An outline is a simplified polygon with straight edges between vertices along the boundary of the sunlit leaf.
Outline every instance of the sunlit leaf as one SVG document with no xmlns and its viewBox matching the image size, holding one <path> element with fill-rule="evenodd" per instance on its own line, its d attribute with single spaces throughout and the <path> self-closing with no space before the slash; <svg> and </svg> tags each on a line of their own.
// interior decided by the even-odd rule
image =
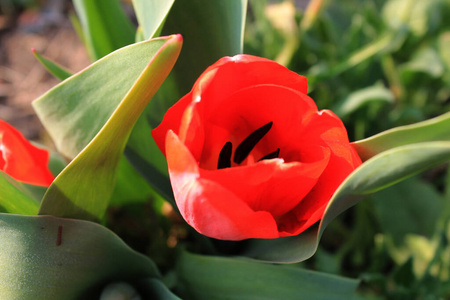
<svg viewBox="0 0 450 300">
<path fill-rule="evenodd" d="M 89 144 L 57 177 L 47 191 L 42 201 L 39 214 L 99 221 L 104 214 L 113 191 L 117 169 L 130 133 L 135 123 L 146 106 L 158 89 L 172 68 L 177 58 L 181 48 L 181 36 L 176 35 L 156 40 L 164 42 L 151 59 L 147 66 L 139 77 L 101 130 Z M 69 79 L 53 90 L 69 90 L 68 94 L 72 93 L 76 94 L 80 90 L 86 91 L 86 87 L 73 85 L 78 81 Z M 83 79 L 83 72 L 74 78 Z M 100 77 L 102 73 L 94 75 Z"/>
<path fill-rule="evenodd" d="M 33 102 L 33 107 L 42 123 L 54 142 L 59 152 L 70 158 L 75 157 L 93 138 L 101 129 L 151 60 L 166 42 L 166 37 L 142 42 L 120 49 L 96 62 L 64 82 L 55 87 Z"/>
<path fill-rule="evenodd" d="M 383 151 L 396 147 L 409 144 L 433 141 L 450 141 L 450 112 L 438 117 L 418 123 L 410 125 L 394 128 L 383 132 L 363 140 L 352 143 L 353 146 L 356 150 L 363 161 Z"/>
<path fill-rule="evenodd" d="M 136 15 L 137 18 L 143 33 L 143 38 L 146 39 L 157 36 L 156 34 L 162 25 L 175 0 L 156 0 L 158 1 L 150 0 L 132 0 L 133 4 Z"/>
</svg>

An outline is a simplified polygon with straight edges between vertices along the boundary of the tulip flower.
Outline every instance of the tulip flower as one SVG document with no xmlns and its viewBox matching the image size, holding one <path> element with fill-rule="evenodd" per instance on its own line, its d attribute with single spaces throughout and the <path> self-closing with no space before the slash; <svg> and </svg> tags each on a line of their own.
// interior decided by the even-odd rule
<svg viewBox="0 0 450 300">
<path fill-rule="evenodd" d="M 1 170 L 18 181 L 33 185 L 48 186 L 52 183 L 54 177 L 48 168 L 49 156 L 48 151 L 37 147 L 32 144 L 16 129 L 5 121 L 0 120 L 0 170 Z"/>
<path fill-rule="evenodd" d="M 329 110 L 318 111 L 316 104 L 307 94 L 307 82 L 305 78 L 270 60 L 247 55 L 221 58 L 198 78 L 192 90 L 167 111 L 162 122 L 152 133 L 157 144 L 167 159 L 171 183 L 177 205 L 184 219 L 201 234 L 221 240 L 240 240 L 252 238 L 274 238 L 297 235 L 320 220 L 331 197 L 343 180 L 361 164 L 361 160 L 349 142 L 346 130 L 341 120 Z"/>
</svg>

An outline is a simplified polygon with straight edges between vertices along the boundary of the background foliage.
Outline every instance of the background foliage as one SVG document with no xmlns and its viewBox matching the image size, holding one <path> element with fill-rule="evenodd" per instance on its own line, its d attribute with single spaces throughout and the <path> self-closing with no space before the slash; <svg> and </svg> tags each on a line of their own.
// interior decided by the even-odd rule
<svg viewBox="0 0 450 300">
<path fill-rule="evenodd" d="M 310 95 L 321 108 L 330 108 L 344 120 L 351 139 L 358 140 L 387 129 L 428 119 L 450 111 L 450 67 L 449 63 L 450 43 L 450 2 L 437 0 L 423 1 L 405 0 L 371 1 L 346 0 L 342 1 L 312 1 L 308 11 L 296 10 L 288 0 L 277 5 L 268 5 L 267 1 L 251 1 L 245 39 L 245 52 L 277 60 L 295 71 L 308 77 Z M 361 294 L 388 299 L 437 299 L 450 297 L 450 177 L 446 163 L 373 195 L 339 217 L 327 227 L 316 254 L 302 265 L 309 268 L 362 279 Z"/>
</svg>

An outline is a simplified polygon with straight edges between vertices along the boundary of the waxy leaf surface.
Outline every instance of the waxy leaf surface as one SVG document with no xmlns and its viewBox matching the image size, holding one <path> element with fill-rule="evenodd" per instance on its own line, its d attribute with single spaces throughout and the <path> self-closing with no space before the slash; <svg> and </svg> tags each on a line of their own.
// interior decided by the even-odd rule
<svg viewBox="0 0 450 300">
<path fill-rule="evenodd" d="M 431 141 L 450 141 L 450 112 L 449 112 L 440 116 L 415 124 L 394 128 L 383 132 L 363 140 L 352 143 L 354 147 L 363 161 L 379 153 L 398 146 Z"/>
<path fill-rule="evenodd" d="M 73 3 L 80 21 L 83 32 L 84 41 L 91 59 L 94 61 L 120 48 L 133 43 L 135 34 L 135 29 L 125 14 L 122 8 L 119 0 L 74 0 Z"/>
<path fill-rule="evenodd" d="M 57 177 L 47 191 L 42 201 L 39 214 L 93 220 L 97 221 L 101 219 L 106 209 L 113 190 L 118 166 L 133 126 L 174 65 L 180 51 L 182 38 L 179 34 L 154 40 L 159 46 L 156 51 L 147 55 L 154 54 L 147 66 L 115 110 L 102 129 L 89 144 Z M 77 85 L 77 80 L 89 79 L 90 72 L 83 72 L 63 82 L 38 101 L 44 101 L 46 96 L 51 98 L 46 102 L 52 102 L 52 92 L 56 90 L 62 93 L 76 95 L 82 91 L 91 96 L 89 88 L 82 85 Z M 93 75 L 97 78 L 105 73 L 101 72 Z M 48 109 L 43 111 L 48 114 Z M 97 65 L 101 65 L 102 60 Z M 85 71 L 93 70 L 89 68 Z"/>
<path fill-rule="evenodd" d="M 155 1 L 143 0 L 132 0 L 137 19 L 139 24 L 142 29 L 143 37 L 144 39 L 148 39 L 156 36 L 156 35 L 161 28 L 175 0 L 159 0 Z"/>
<path fill-rule="evenodd" d="M 359 282 L 358 280 L 345 278 L 333 275 L 310 271 L 296 267 L 272 265 L 240 258 L 230 258 L 196 255 L 185 252 L 181 256 L 178 263 L 179 284 L 180 290 L 184 292 L 186 299 L 212 300 L 227 299 L 290 299 L 294 300 L 303 299 L 313 300 L 340 299 L 352 299 Z"/>
<path fill-rule="evenodd" d="M 99 299 L 98 294 L 106 284 L 116 281 L 135 281 L 149 277 L 158 278 L 159 274 L 153 262 L 148 258 L 134 251 L 112 232 L 97 224 L 85 221 L 64 219 L 48 216 L 23 216 L 8 214 L 0 214 L 0 268 L 0 293 L 3 299 L 43 299 Z"/>
<path fill-rule="evenodd" d="M 0 212 L 4 212 L 16 214 L 24 214 L 33 215 L 38 213 L 39 203 L 32 196 L 22 183 L 18 182 L 6 174 L 2 171 L 0 171 Z"/>
</svg>

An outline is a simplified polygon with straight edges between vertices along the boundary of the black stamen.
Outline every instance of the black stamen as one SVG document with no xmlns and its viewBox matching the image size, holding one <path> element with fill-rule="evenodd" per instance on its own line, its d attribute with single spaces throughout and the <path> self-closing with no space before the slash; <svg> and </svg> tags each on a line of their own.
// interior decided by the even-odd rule
<svg viewBox="0 0 450 300">
<path fill-rule="evenodd" d="M 271 129 L 273 122 L 270 122 L 265 125 L 259 128 L 253 132 L 237 146 L 234 157 L 234 161 L 237 165 L 243 162 L 252 150 L 256 145 L 268 132 Z"/>
<path fill-rule="evenodd" d="M 273 152 L 266 155 L 257 161 L 266 160 L 264 159 L 269 159 L 278 158 L 279 157 L 280 149 L 279 147 L 277 150 Z"/>
<path fill-rule="evenodd" d="M 231 167 L 231 163 L 232 147 L 232 143 L 228 141 L 223 147 L 220 152 L 218 162 L 218 169 L 228 168 Z"/>
</svg>

